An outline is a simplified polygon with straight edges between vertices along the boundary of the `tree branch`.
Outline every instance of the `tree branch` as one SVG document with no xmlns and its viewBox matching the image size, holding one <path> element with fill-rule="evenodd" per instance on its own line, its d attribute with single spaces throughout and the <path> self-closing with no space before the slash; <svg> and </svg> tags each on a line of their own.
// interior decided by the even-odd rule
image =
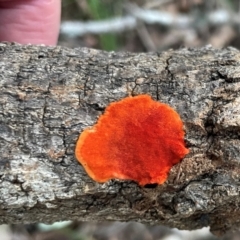
<svg viewBox="0 0 240 240">
<path fill-rule="evenodd" d="M 154 224 L 162 224 L 183 229 L 195 229 L 210 225 L 214 234 L 221 234 L 232 228 L 239 228 L 239 177 L 240 143 L 239 137 L 240 127 L 240 98 L 239 94 L 240 82 L 239 51 L 232 48 L 217 50 L 211 48 L 170 50 L 162 53 L 109 53 L 86 48 L 70 49 L 61 47 L 29 46 L 6 43 L 0 43 L 0 202 L 0 223 L 53 222 L 63 220 L 105 220 L 138 221 Z M 191 152 L 181 163 L 173 167 L 166 183 L 158 186 L 139 187 L 135 182 L 113 180 L 101 185 L 91 180 L 74 157 L 75 144 L 81 130 L 93 125 L 109 103 L 119 100 L 129 95 L 144 94 L 150 95 L 155 99 L 170 105 L 180 114 L 184 122 L 186 133 L 186 143 Z"/>
</svg>

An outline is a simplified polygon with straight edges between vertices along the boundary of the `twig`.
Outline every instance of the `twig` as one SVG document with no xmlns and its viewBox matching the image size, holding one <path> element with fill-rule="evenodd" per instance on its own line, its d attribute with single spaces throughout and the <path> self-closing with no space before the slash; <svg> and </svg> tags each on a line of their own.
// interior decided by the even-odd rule
<svg viewBox="0 0 240 240">
<path fill-rule="evenodd" d="M 67 35 L 71 37 L 82 36 L 89 33 L 94 34 L 98 34 L 110 32 L 120 32 L 133 29 L 136 27 L 137 23 L 137 19 L 131 16 L 121 17 L 98 21 L 90 21 L 86 22 L 78 21 L 66 21 L 62 23 L 61 28 L 61 33 Z"/>
<path fill-rule="evenodd" d="M 147 2 L 145 3 L 144 8 L 146 8 L 150 9 L 158 7 L 163 5 L 166 4 L 172 3 L 174 0 L 161 0 L 163 1 L 156 0 L 152 0 L 154 1 Z"/>
<path fill-rule="evenodd" d="M 159 24 L 167 26 L 185 27 L 189 25 L 191 23 L 192 19 L 186 15 L 181 15 L 175 16 L 167 12 L 163 11 L 144 9 L 137 6 L 137 5 L 129 3 L 125 5 L 125 9 L 127 10 L 129 14 L 142 21 L 149 24 Z"/>
<path fill-rule="evenodd" d="M 144 46 L 147 50 L 148 51 L 156 51 L 157 49 L 152 39 L 151 38 L 149 33 L 144 23 L 143 22 L 139 22 L 138 24 L 137 31 L 140 38 Z"/>
</svg>

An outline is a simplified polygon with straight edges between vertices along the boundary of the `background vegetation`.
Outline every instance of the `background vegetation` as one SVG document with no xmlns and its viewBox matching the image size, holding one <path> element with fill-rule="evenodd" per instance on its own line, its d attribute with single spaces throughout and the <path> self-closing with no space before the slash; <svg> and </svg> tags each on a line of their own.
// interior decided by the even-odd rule
<svg viewBox="0 0 240 240">
<path fill-rule="evenodd" d="M 140 52 L 151 51 L 160 51 L 171 48 L 177 48 L 185 46 L 190 47 L 199 47 L 210 44 L 217 48 L 225 47 L 230 45 L 239 48 L 240 46 L 240 4 L 239 0 L 62 0 L 62 18 L 63 22 L 71 20 L 84 22 L 109 20 L 110 24 L 112 19 L 118 17 L 123 18 L 127 16 L 135 16 L 136 11 L 136 7 L 142 9 L 146 14 L 146 19 L 136 17 L 137 24 L 135 28 L 115 33 L 113 27 L 111 32 L 96 34 L 89 33 L 70 39 L 68 34 L 61 34 L 59 44 L 74 47 L 81 46 L 90 47 L 107 50 Z M 166 13 L 175 20 L 184 17 L 188 18 L 191 23 L 181 27 L 177 24 L 168 24 L 163 21 L 169 21 L 169 19 L 165 19 L 162 13 Z M 150 22 L 154 14 L 147 15 L 148 11 L 155 13 L 158 12 L 160 19 L 162 15 L 162 21 L 158 22 Z"/>
</svg>

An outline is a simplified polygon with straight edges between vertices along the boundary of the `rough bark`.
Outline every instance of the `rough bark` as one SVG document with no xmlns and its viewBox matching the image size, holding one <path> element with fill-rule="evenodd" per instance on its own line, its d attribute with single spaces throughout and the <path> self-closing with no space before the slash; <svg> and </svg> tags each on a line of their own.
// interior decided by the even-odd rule
<svg viewBox="0 0 240 240">
<path fill-rule="evenodd" d="M 0 43 L 0 201 L 0 223 L 51 222 L 65 220 L 106 221 L 104 220 L 140 221 L 144 223 L 162 224 L 183 229 L 195 229 L 210 225 L 214 234 L 223 234 L 228 230 L 240 227 L 240 178 L 239 174 L 240 152 L 240 70 L 239 62 L 240 54 L 238 50 L 231 48 L 218 50 L 207 47 L 200 49 L 183 49 L 158 53 L 130 53 L 104 52 L 87 48 L 69 49 L 61 47 L 28 46 L 6 43 Z M 129 95 L 144 94 L 150 95 L 155 99 L 168 104 L 177 110 L 184 122 L 186 134 L 185 139 L 190 152 L 181 163 L 173 167 L 165 185 L 140 187 L 135 182 L 112 180 L 104 184 L 96 183 L 89 178 L 74 156 L 75 143 L 82 130 L 93 125 L 109 103 L 119 100 Z"/>
</svg>

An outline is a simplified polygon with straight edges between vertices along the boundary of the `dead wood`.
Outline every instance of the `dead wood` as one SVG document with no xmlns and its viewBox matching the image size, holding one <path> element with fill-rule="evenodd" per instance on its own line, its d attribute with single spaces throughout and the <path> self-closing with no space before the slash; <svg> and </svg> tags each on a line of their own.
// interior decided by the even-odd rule
<svg viewBox="0 0 240 240">
<path fill-rule="evenodd" d="M 0 43 L 0 50 L 0 223 L 17 223 L 50 222 L 65 220 L 103 221 L 108 220 L 131 221 L 140 221 L 144 223 L 161 224 L 182 229 L 195 229 L 210 225 L 214 234 L 220 234 L 240 226 L 240 197 L 239 167 L 240 159 L 240 52 L 232 48 L 218 50 L 207 47 L 200 49 L 181 49 L 158 53 L 136 53 L 104 52 L 87 48 L 69 49 L 61 47 L 28 46 L 6 43 Z M 89 178 L 74 156 L 74 149 L 79 133 L 88 126 L 92 126 L 108 104 L 130 95 L 144 94 L 150 95 L 155 99 L 168 104 L 177 110 L 184 122 L 186 133 L 186 144 L 190 151 L 186 158 L 172 169 L 167 182 L 163 185 L 140 187 L 135 182 L 112 180 L 104 184 L 96 183 Z"/>
</svg>

